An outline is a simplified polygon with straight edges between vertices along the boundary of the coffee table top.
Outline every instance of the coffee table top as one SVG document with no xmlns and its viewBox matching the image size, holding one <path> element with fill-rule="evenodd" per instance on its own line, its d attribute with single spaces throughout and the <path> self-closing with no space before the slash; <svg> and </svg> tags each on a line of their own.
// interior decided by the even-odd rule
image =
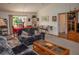
<svg viewBox="0 0 79 59">
<path fill-rule="evenodd" d="M 39 45 L 40 45 L 40 46 L 50 50 L 53 51 L 54 51 L 55 54 L 63 54 L 63 52 L 68 51 L 70 50 L 68 49 L 63 47 L 52 43 L 52 42 L 45 40 L 40 40 L 33 43 Z"/>
</svg>

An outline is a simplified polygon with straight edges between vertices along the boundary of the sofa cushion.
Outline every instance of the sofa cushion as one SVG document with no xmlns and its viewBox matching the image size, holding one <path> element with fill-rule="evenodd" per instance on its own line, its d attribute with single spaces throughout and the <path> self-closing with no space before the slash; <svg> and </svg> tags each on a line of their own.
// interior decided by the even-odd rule
<svg viewBox="0 0 79 59">
<path fill-rule="evenodd" d="M 13 48 L 12 49 L 14 53 L 14 54 L 18 54 L 27 49 L 29 48 L 22 44 Z"/>
<path fill-rule="evenodd" d="M 3 46 L 0 46 L 0 53 L 2 53 L 5 49 Z"/>
</svg>

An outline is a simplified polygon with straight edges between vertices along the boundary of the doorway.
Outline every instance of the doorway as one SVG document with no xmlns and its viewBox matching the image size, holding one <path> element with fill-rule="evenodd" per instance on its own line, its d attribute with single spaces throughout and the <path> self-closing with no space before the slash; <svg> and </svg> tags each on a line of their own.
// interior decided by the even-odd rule
<svg viewBox="0 0 79 59">
<path fill-rule="evenodd" d="M 59 20 L 59 26 L 58 24 L 59 28 L 59 37 L 66 38 L 67 38 L 67 13 L 60 13 L 58 14 Z"/>
</svg>

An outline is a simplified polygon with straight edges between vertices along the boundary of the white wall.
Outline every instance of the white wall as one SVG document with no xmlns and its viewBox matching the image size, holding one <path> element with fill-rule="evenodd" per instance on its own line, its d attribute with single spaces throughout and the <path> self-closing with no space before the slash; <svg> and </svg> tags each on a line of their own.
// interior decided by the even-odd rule
<svg viewBox="0 0 79 59">
<path fill-rule="evenodd" d="M 72 10 L 74 10 L 74 8 L 79 8 L 79 4 L 72 4 L 71 3 L 69 4 L 64 3 L 66 4 L 62 3 L 64 4 L 61 3 L 55 4 L 56 3 L 52 4 L 51 4 L 46 7 L 44 7 L 44 8 L 39 10 L 38 15 L 38 16 L 40 20 L 39 24 L 42 25 L 49 25 L 53 26 L 53 30 L 51 32 L 52 34 L 57 35 L 58 35 L 58 16 L 57 15 L 59 14 L 57 13 L 61 13 L 66 12 Z M 49 16 L 49 21 L 47 22 L 42 21 L 41 17 L 43 16 Z M 57 21 L 56 22 L 52 22 L 52 16 L 57 16 L 57 19 Z"/>
<path fill-rule="evenodd" d="M 9 28 L 10 30 L 9 25 L 9 15 L 25 15 L 29 17 L 27 18 L 31 18 L 33 16 L 31 15 L 36 15 L 36 13 L 34 12 L 28 12 L 24 13 L 14 12 L 4 12 L 0 11 L 0 17 L 5 19 L 5 17 L 8 21 L 8 33 L 10 32 Z"/>
</svg>

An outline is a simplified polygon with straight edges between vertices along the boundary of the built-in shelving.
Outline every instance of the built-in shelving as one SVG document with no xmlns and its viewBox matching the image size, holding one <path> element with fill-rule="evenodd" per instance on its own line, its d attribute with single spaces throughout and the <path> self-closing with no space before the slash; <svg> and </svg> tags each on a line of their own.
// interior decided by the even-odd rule
<svg viewBox="0 0 79 59">
<path fill-rule="evenodd" d="M 73 41 L 79 42 L 79 29 L 78 16 L 78 11 L 71 11 L 73 12 L 69 12 L 67 15 L 67 24 L 68 30 L 67 28 L 68 34 L 68 39 L 72 40 Z"/>
<path fill-rule="evenodd" d="M 7 23 L 7 19 L 2 19 L 1 17 L 0 22 L 0 35 L 8 35 L 8 28 Z"/>
</svg>

